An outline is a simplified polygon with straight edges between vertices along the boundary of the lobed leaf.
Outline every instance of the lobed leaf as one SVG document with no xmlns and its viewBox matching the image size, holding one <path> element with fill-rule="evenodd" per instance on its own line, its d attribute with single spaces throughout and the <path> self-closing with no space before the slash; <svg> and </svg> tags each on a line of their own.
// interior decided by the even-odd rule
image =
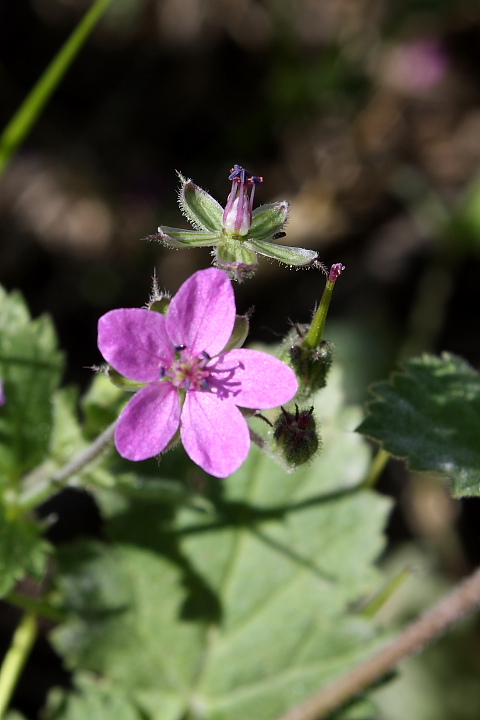
<svg viewBox="0 0 480 720">
<path fill-rule="evenodd" d="M 21 295 L 14 293 L 8 295 L 0 287 L 0 377 L 4 383 L 6 402 L 0 409 L 0 482 L 14 488 L 21 476 L 40 463 L 47 456 L 52 425 L 52 396 L 61 379 L 63 367 L 63 357 L 57 348 L 57 342 L 53 326 L 49 318 L 44 316 L 32 321 Z"/>
<path fill-rule="evenodd" d="M 55 645 L 73 669 L 98 673 L 114 686 L 121 687 L 151 720 L 180 720 L 184 717 L 213 720 L 273 719 L 353 664 L 378 642 L 371 622 L 351 611 L 351 603 L 375 588 L 380 577 L 372 564 L 384 546 L 382 530 L 390 502 L 370 491 L 356 489 L 365 474 L 370 457 L 364 442 L 350 430 L 359 414 L 342 409 L 338 394 L 327 388 L 317 415 L 325 423 L 324 452 L 310 466 L 289 474 L 254 447 L 241 469 L 224 483 L 194 471 L 196 485 L 204 485 L 213 509 L 184 507 L 176 515 L 153 497 L 123 497 L 122 503 L 107 503 L 109 517 L 106 529 L 110 543 L 85 542 L 61 551 L 59 583 L 71 621 L 54 632 Z"/>
<path fill-rule="evenodd" d="M 475 496 L 480 494 L 480 375 L 462 359 L 451 354 L 445 353 L 440 356 L 427 355 L 404 362 L 402 372 L 395 372 L 388 382 L 377 383 L 371 388 L 376 399 L 369 403 L 367 417 L 358 428 L 359 432 L 377 441 L 392 455 L 406 459 L 412 470 L 437 472 L 450 478 L 454 497 Z"/>
</svg>

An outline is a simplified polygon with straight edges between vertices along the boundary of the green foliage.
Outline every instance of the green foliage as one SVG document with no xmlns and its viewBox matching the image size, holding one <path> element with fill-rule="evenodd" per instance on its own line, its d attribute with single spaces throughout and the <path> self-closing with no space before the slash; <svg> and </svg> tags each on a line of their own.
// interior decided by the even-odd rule
<svg viewBox="0 0 480 720">
<path fill-rule="evenodd" d="M 368 405 L 369 415 L 359 427 L 358 431 L 376 440 L 392 455 L 407 459 L 410 468 L 414 470 L 439 472 L 451 479 L 453 496 L 458 497 L 480 495 L 480 375 L 463 360 L 445 352 L 441 357 L 427 355 L 404 362 L 403 371 L 392 374 L 389 381 L 375 384 L 372 389 L 376 399 Z"/>
<path fill-rule="evenodd" d="M 358 488 L 370 461 L 363 440 L 345 429 L 356 422 L 358 415 L 342 408 L 338 388 L 334 385 L 319 417 L 326 423 L 326 453 L 295 474 L 283 471 L 255 447 L 240 470 L 223 484 L 198 472 L 195 483 L 205 486 L 209 503 L 202 508 L 185 506 L 176 513 L 154 494 L 123 494 L 115 500 L 116 490 L 98 493 L 99 502 L 109 517 L 106 529 L 110 543 L 82 542 L 60 551 L 58 582 L 70 620 L 53 633 L 56 646 L 73 670 L 99 673 L 109 688 L 118 688 L 152 720 L 179 720 L 184 717 L 214 720 L 242 720 L 247 717 L 266 720 L 291 707 L 372 650 L 379 640 L 370 622 L 351 610 L 351 603 L 378 587 L 379 577 L 372 563 L 384 547 L 382 531 L 390 503 L 371 492 Z M 71 720 L 67 710 L 54 714 L 55 720 Z"/>
<path fill-rule="evenodd" d="M 40 463 L 48 455 L 50 434 L 52 429 L 52 396 L 60 381 L 63 368 L 62 354 L 57 350 L 56 336 L 50 318 L 42 317 L 32 321 L 21 297 L 15 293 L 8 295 L 0 287 L 0 377 L 4 382 L 7 401 L 0 409 L 0 485 L 15 488 L 20 477 Z"/>
<path fill-rule="evenodd" d="M 55 690 L 50 694 L 48 704 L 48 717 L 52 720 L 60 719 L 65 720 L 144 720 L 144 715 L 140 713 L 138 709 L 131 704 L 119 687 L 113 689 L 103 681 L 98 681 L 92 676 L 86 674 L 76 677 L 76 688 L 77 692 L 69 693 L 59 690 Z"/>
<path fill-rule="evenodd" d="M 24 577 L 28 573 L 39 579 L 45 568 L 49 545 L 41 536 L 37 525 L 25 519 L 17 517 L 2 503 L 0 503 L 0 597 L 4 597 L 14 586 L 16 582 Z"/>
</svg>

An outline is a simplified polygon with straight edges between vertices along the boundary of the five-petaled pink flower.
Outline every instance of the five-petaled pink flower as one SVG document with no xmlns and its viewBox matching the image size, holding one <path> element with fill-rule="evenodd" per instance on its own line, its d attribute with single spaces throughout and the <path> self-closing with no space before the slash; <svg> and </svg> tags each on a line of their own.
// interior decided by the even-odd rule
<svg viewBox="0 0 480 720">
<path fill-rule="evenodd" d="M 127 459 L 138 461 L 157 455 L 165 449 L 180 428 L 180 436 L 185 449 L 192 460 L 207 472 L 218 477 L 226 477 L 235 471 L 247 457 L 250 445 L 250 437 L 247 422 L 237 406 L 253 409 L 266 409 L 283 405 L 295 395 L 298 385 L 294 372 L 285 364 L 267 353 L 241 348 L 222 352 L 232 335 L 236 311 L 232 285 L 226 273 L 213 267 L 195 273 L 184 283 L 171 301 L 166 315 L 140 308 L 112 310 L 99 319 L 98 345 L 102 354 L 115 370 L 127 377 L 147 384 L 134 395 L 120 416 L 115 431 L 115 442 L 118 452 Z"/>
</svg>

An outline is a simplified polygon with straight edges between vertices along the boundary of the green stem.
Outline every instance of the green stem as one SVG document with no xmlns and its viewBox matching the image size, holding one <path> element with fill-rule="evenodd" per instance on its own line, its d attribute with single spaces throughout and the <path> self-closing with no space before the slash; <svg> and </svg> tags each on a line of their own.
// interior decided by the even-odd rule
<svg viewBox="0 0 480 720">
<path fill-rule="evenodd" d="M 112 0 L 96 0 L 47 68 L 3 132 L 0 138 L 0 176 L 3 174 L 11 158 L 27 136 L 43 109 L 56 89 L 93 29 Z"/>
<path fill-rule="evenodd" d="M 3 598 L 5 602 L 21 609 L 26 612 L 52 621 L 58 623 L 65 621 L 65 615 L 45 601 L 37 600 L 31 598 L 12 591 L 7 596 Z"/>
<path fill-rule="evenodd" d="M 372 462 L 367 476 L 362 484 L 362 488 L 374 488 L 390 458 L 390 454 L 381 447 L 377 452 Z"/>
<path fill-rule="evenodd" d="M 57 471 L 51 476 L 35 483 L 30 487 L 26 488 L 21 494 L 18 499 L 16 505 L 17 510 L 23 513 L 27 512 L 35 507 L 62 488 L 70 477 L 80 472 L 87 465 L 91 462 L 105 449 L 112 440 L 116 423 L 114 422 L 87 448 L 75 458 Z"/>
<path fill-rule="evenodd" d="M 397 591 L 411 575 L 411 570 L 404 568 L 397 573 L 394 577 L 390 579 L 382 589 L 374 596 L 362 610 L 362 615 L 367 618 L 374 618 L 375 616 L 385 604 Z"/>
<path fill-rule="evenodd" d="M 38 627 L 36 615 L 29 613 L 24 615 L 20 623 L 15 632 L 10 646 L 0 669 L 0 720 L 3 718 L 8 707 L 22 671 L 38 633 Z"/>
<path fill-rule="evenodd" d="M 301 345 L 303 347 L 309 349 L 316 349 L 320 344 L 323 334 L 330 303 L 332 296 L 335 283 L 328 279 L 320 303 L 308 332 Z"/>
</svg>

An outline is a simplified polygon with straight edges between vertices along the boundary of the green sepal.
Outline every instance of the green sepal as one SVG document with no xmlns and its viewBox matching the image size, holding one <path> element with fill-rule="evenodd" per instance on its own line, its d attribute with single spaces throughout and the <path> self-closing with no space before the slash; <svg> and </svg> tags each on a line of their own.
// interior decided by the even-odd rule
<svg viewBox="0 0 480 720">
<path fill-rule="evenodd" d="M 252 214 L 252 223 L 247 236 L 256 240 L 266 240 L 270 239 L 278 232 L 282 230 L 288 219 L 289 209 L 289 203 L 285 201 L 265 204 L 255 209 Z"/>
<path fill-rule="evenodd" d="M 257 260 L 255 252 L 247 247 L 244 241 L 231 240 L 227 243 L 220 245 L 217 249 L 217 258 L 219 262 L 230 263 L 241 263 L 245 265 L 257 265 Z"/>
<path fill-rule="evenodd" d="M 179 176 L 182 183 L 178 196 L 179 206 L 185 216 L 197 229 L 217 232 L 222 230 L 223 218 L 223 209 L 217 201 L 208 193 L 190 180 L 186 180 L 181 174 Z"/>
<path fill-rule="evenodd" d="M 233 349 L 242 347 L 245 341 L 249 331 L 249 319 L 245 316 L 236 315 L 233 331 L 227 344 L 223 349 L 222 352 L 227 352 Z"/>
<path fill-rule="evenodd" d="M 148 383 L 146 383 L 132 380 L 122 375 L 113 368 L 109 366 L 106 373 L 113 385 L 123 390 L 134 392 L 143 387 Z"/>
<path fill-rule="evenodd" d="M 166 315 L 171 302 L 171 298 L 167 296 L 160 296 L 162 297 L 155 298 L 150 301 L 148 305 L 148 309 L 161 314 Z"/>
<path fill-rule="evenodd" d="M 255 252 L 279 261 L 287 265 L 300 266 L 304 266 L 312 264 L 318 257 L 318 252 L 302 248 L 285 246 L 278 245 L 270 242 L 259 240 L 249 240 L 244 243 L 248 248 Z"/>
<path fill-rule="evenodd" d="M 222 240 L 220 232 L 200 231 L 196 230 L 192 231 L 169 227 L 158 227 L 157 239 L 165 244 L 180 248 L 213 246 Z"/>
<path fill-rule="evenodd" d="M 237 241 L 231 238 L 228 243 L 216 247 L 213 252 L 214 264 L 220 269 L 225 271 L 231 278 L 241 282 L 246 279 L 252 277 L 255 272 L 257 265 L 257 258 L 255 252 L 248 248 L 244 241 Z"/>
</svg>

